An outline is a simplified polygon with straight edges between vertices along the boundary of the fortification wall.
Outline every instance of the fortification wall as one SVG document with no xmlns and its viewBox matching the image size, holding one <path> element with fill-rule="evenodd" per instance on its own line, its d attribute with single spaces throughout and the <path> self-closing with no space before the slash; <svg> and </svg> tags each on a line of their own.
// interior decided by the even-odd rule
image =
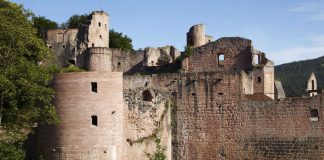
<svg viewBox="0 0 324 160">
<path fill-rule="evenodd" d="M 195 83 L 180 85 L 178 86 L 177 97 L 175 104 L 175 111 L 172 118 L 172 123 L 177 123 L 172 133 L 175 137 L 172 143 L 173 159 L 186 159 L 190 160 L 201 159 L 318 159 L 324 158 L 324 128 L 323 130 L 324 120 L 320 117 L 324 114 L 323 107 L 323 95 L 311 98 L 302 98 L 288 99 L 277 101 L 264 101 L 264 99 L 256 99 L 249 100 L 242 98 L 243 89 L 240 84 L 246 77 L 239 76 L 239 74 L 226 74 L 222 75 L 214 73 L 209 75 L 205 73 L 193 73 L 181 78 L 183 82 L 194 79 Z M 223 79 L 215 85 L 215 79 Z M 316 110 L 319 112 L 316 119 Z"/>
<path fill-rule="evenodd" d="M 171 94 L 177 84 L 174 79 L 179 76 L 175 74 L 166 74 L 164 75 L 140 76 L 124 76 L 124 95 L 125 107 L 124 105 L 125 113 L 125 139 L 128 143 L 126 146 L 127 154 L 126 159 L 142 159 L 146 157 L 146 153 L 154 154 L 157 150 L 155 140 L 160 139 L 161 141 L 161 145 L 166 148 L 165 154 L 168 160 L 171 160 L 171 140 L 172 136 L 171 131 L 172 128 L 171 123 L 171 113 L 172 107 Z"/>
<path fill-rule="evenodd" d="M 112 56 L 112 52 L 109 48 L 97 47 L 93 47 L 88 49 L 85 56 L 86 56 L 85 61 L 85 66 L 84 68 L 90 71 L 106 71 L 111 72 L 112 70 L 112 66 L 111 62 Z"/>
<path fill-rule="evenodd" d="M 60 66 L 67 66 L 75 61 L 75 53 L 77 52 L 76 47 L 76 36 L 78 32 L 78 29 L 68 29 L 64 30 L 61 29 L 57 30 L 49 30 L 47 33 L 47 46 L 56 53 L 57 59 L 57 64 Z"/>
<path fill-rule="evenodd" d="M 39 143 L 41 143 L 40 148 L 41 153 L 46 160 L 57 159 L 63 160 L 74 159 L 86 160 L 93 159 L 101 159 L 114 160 L 123 159 L 124 155 L 123 137 L 124 129 L 123 123 L 124 115 L 123 110 L 122 73 L 118 72 L 84 72 L 80 73 L 68 73 L 57 75 L 54 80 L 54 87 L 56 94 L 54 101 L 60 121 L 59 125 L 55 127 L 50 127 L 44 126 L 40 131 Z"/>
<path fill-rule="evenodd" d="M 114 49 L 110 48 L 109 50 L 111 51 L 112 55 L 112 71 L 123 72 L 124 72 L 125 75 L 132 75 L 141 71 L 143 67 L 143 63 L 145 51 L 144 50 L 134 51 L 123 51 L 119 49 Z"/>
<path fill-rule="evenodd" d="M 184 60 L 183 67 L 186 71 L 193 72 L 205 72 L 216 71 L 239 70 L 251 70 L 252 66 L 252 46 L 251 41 L 243 38 L 234 37 L 232 38 L 221 38 L 214 42 L 212 42 L 200 47 L 194 48 L 192 52 L 193 52 L 191 56 Z"/>
</svg>

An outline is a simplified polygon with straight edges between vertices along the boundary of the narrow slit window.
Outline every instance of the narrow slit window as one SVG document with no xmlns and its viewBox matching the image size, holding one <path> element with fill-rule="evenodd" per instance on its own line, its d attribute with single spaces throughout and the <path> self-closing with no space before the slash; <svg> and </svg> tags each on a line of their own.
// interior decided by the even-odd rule
<svg viewBox="0 0 324 160">
<path fill-rule="evenodd" d="M 92 43 L 92 47 L 95 47 L 95 45 L 96 44 Z"/>
<path fill-rule="evenodd" d="M 105 24 L 105 30 L 107 30 L 107 24 Z"/>
<path fill-rule="evenodd" d="M 93 115 L 91 116 L 92 126 L 98 126 L 98 117 L 96 115 Z"/>
<path fill-rule="evenodd" d="M 311 109 L 310 112 L 311 121 L 313 121 L 317 122 L 319 118 L 319 116 L 318 109 Z"/>
<path fill-rule="evenodd" d="M 97 93 L 97 82 L 91 82 L 91 91 Z"/>
<path fill-rule="evenodd" d="M 102 35 L 99 35 L 99 38 L 102 39 Z"/>
<path fill-rule="evenodd" d="M 99 27 L 101 27 L 101 22 L 98 23 Z"/>
<path fill-rule="evenodd" d="M 261 77 L 257 77 L 258 84 L 259 83 L 261 83 Z"/>
<path fill-rule="evenodd" d="M 63 44 L 63 48 L 66 48 L 65 44 L 64 46 Z"/>
</svg>

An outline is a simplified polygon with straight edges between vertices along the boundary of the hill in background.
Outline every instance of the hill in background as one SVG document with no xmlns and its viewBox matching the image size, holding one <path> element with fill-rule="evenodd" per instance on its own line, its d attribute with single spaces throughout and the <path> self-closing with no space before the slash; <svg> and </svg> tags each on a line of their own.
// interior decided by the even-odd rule
<svg viewBox="0 0 324 160">
<path fill-rule="evenodd" d="M 314 59 L 288 63 L 276 66 L 275 67 L 275 79 L 281 81 L 287 97 L 294 97 L 298 96 L 307 95 L 306 90 L 305 92 L 306 87 L 306 83 L 311 73 L 314 72 L 317 79 L 318 86 L 319 90 L 324 88 L 324 56 L 318 58 Z"/>
</svg>

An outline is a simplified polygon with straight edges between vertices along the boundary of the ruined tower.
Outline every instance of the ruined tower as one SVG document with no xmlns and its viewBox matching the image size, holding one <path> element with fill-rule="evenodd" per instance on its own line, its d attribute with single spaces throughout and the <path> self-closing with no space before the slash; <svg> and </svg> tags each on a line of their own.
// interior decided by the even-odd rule
<svg viewBox="0 0 324 160">
<path fill-rule="evenodd" d="M 205 35 L 205 25 L 203 24 L 199 24 L 192 26 L 187 33 L 187 46 L 193 47 L 193 48 L 201 46 L 211 41 L 212 41 L 213 37 L 208 35 Z"/>
<path fill-rule="evenodd" d="M 89 15 L 88 19 L 89 23 L 87 27 L 88 32 L 87 36 L 88 50 L 86 50 L 84 55 L 85 57 L 85 62 L 83 68 L 84 68 L 90 71 L 111 71 L 111 53 L 109 50 L 109 15 L 106 13 L 102 11 L 96 11 Z"/>
<path fill-rule="evenodd" d="M 95 11 L 90 14 L 88 18 L 89 22 L 88 29 L 88 47 L 102 47 L 109 48 L 109 15 L 103 11 Z"/>
<path fill-rule="evenodd" d="M 77 65 L 89 71 L 87 72 L 64 73 L 55 76 L 52 84 L 56 94 L 53 102 L 56 107 L 57 114 L 61 123 L 57 126 L 42 126 L 40 129 L 40 138 L 39 151 L 47 160 L 56 159 L 109 159 L 113 160 L 122 159 L 123 148 L 122 144 L 123 126 L 123 76 L 122 72 L 111 72 L 111 51 L 109 48 L 109 18 L 108 14 L 102 11 L 94 11 L 88 18 L 88 23 L 82 26 L 78 32 L 79 36 L 76 37 L 79 47 L 79 54 L 77 58 Z"/>
</svg>

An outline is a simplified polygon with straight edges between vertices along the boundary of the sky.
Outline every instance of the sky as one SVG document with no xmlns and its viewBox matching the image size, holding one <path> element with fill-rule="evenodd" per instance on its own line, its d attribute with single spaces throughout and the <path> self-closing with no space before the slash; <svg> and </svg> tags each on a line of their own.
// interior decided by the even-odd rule
<svg viewBox="0 0 324 160">
<path fill-rule="evenodd" d="M 80 14 L 89 13 L 94 10 L 105 10 L 110 16 L 110 28 L 127 35 L 133 40 L 133 45 L 135 49 L 150 47 L 159 47 L 167 45 L 172 45 L 182 51 L 186 43 L 186 33 L 192 25 L 204 23 L 206 27 L 206 34 L 214 36 L 214 40 L 223 37 L 244 37 L 252 40 L 254 48 L 262 51 L 266 53 L 268 59 L 272 60 L 276 65 L 289 62 L 316 58 L 324 55 L 324 0 L 10 0 L 13 2 L 23 4 L 25 8 L 33 11 L 36 15 L 40 15 L 59 23 L 66 21 L 69 17 L 75 14 Z"/>
</svg>

